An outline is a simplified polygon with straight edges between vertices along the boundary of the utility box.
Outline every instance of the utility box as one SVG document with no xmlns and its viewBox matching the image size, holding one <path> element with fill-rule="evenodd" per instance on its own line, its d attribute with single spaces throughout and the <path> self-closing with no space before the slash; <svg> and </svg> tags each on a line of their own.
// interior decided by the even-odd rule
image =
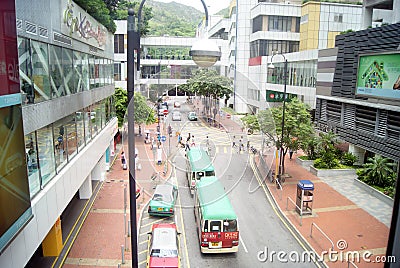
<svg viewBox="0 0 400 268">
<path fill-rule="evenodd" d="M 314 185 L 311 181 L 307 180 L 300 180 L 297 185 L 296 205 L 296 210 L 299 214 L 300 215 L 310 215 L 312 214 L 313 194 L 314 189 Z"/>
</svg>

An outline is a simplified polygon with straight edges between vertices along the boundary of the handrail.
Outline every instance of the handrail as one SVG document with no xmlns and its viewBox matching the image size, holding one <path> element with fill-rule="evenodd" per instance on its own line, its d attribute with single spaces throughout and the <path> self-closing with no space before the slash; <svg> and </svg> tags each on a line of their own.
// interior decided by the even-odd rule
<svg viewBox="0 0 400 268">
<path fill-rule="evenodd" d="M 300 213 L 300 226 L 302 226 L 302 212 L 299 206 L 296 205 L 298 204 L 294 204 L 296 203 L 289 197 L 287 197 L 286 208 L 287 211 L 288 209 L 288 202 L 289 200 L 295 205 L 297 209 L 299 209 Z"/>
<path fill-rule="evenodd" d="M 319 228 L 321 227 L 319 227 L 313 222 L 312 221 L 311 228 L 310 237 L 312 237 L 312 233 L 313 227 L 314 226 L 328 239 L 332 246 L 332 248 L 330 249 L 334 250 L 334 244 L 332 240 Z"/>
<path fill-rule="evenodd" d="M 349 268 L 350 267 L 350 263 L 353 267 L 357 268 L 359 267 L 355 264 L 353 264 L 355 263 L 350 260 L 348 260 L 348 266 L 347 267 Z"/>
</svg>

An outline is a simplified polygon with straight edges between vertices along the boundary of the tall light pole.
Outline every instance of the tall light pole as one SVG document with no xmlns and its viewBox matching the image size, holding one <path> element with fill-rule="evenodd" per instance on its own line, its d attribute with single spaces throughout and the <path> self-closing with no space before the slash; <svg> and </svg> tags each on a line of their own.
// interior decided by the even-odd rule
<svg viewBox="0 0 400 268">
<path fill-rule="evenodd" d="M 136 28 L 133 8 L 128 10 L 127 27 L 127 33 L 128 41 L 127 52 L 127 62 L 128 60 L 127 69 L 127 82 L 128 104 L 128 139 L 129 161 L 129 181 L 130 211 L 131 233 L 132 264 L 132 267 L 137 268 L 138 266 L 138 257 L 137 230 L 136 207 L 136 194 L 135 171 L 135 150 L 134 127 L 134 107 L 133 103 L 134 93 L 134 81 L 135 77 L 134 58 L 134 51 L 139 49 L 139 33 Z"/>
<path fill-rule="evenodd" d="M 283 105 L 282 110 L 283 108 L 282 114 L 281 131 L 280 152 L 279 162 L 278 179 L 278 183 L 279 183 L 277 187 L 280 188 L 281 182 L 283 175 L 284 154 L 283 145 L 284 134 L 285 118 L 285 109 L 286 97 L 287 77 L 287 64 L 288 64 L 287 60 L 284 55 L 284 54 L 278 54 L 282 56 L 283 56 L 284 60 L 284 88 Z M 275 53 L 271 58 L 271 62 L 269 66 L 267 67 L 273 69 L 275 68 L 272 62 L 275 55 L 279 55 Z"/>
<path fill-rule="evenodd" d="M 134 153 L 135 149 L 134 136 L 134 107 L 133 103 L 134 87 L 134 75 L 135 71 L 134 64 L 134 50 L 137 49 L 137 71 L 140 71 L 140 35 L 141 13 L 145 0 L 142 0 L 139 7 L 138 14 L 138 27 L 136 28 L 133 9 L 128 9 L 128 21 L 127 26 L 128 47 L 127 51 L 128 69 L 127 81 L 128 89 L 128 136 L 129 144 L 128 142 L 129 154 L 129 178 L 130 200 L 131 235 L 132 261 L 132 267 L 137 268 L 138 266 L 138 256 L 137 233 L 136 210 L 136 203 L 135 194 L 136 190 L 135 179 L 135 160 Z M 199 65 L 195 58 L 207 65 L 208 67 L 213 65 L 220 57 L 221 53 L 217 47 L 218 51 L 214 51 L 216 46 L 209 50 L 209 46 L 214 44 L 210 41 L 207 46 L 203 46 L 202 50 L 198 49 L 192 54 L 194 61 Z M 205 10 L 206 24 L 206 28 L 208 25 L 208 10 L 203 0 L 201 1 Z M 193 45 L 191 52 L 193 51 Z"/>
</svg>

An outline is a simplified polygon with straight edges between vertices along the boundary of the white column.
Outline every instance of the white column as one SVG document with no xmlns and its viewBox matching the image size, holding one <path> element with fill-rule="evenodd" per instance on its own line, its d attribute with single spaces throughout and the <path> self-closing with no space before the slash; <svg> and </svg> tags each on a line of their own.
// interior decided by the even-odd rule
<svg viewBox="0 0 400 268">
<path fill-rule="evenodd" d="M 89 175 L 82 184 L 80 188 L 79 189 L 79 195 L 80 199 L 89 199 L 91 197 L 92 193 L 92 182 L 91 175 Z"/>
<path fill-rule="evenodd" d="M 105 170 L 105 169 L 104 165 L 105 165 L 105 160 L 104 156 L 103 156 L 93 169 L 91 172 L 91 176 L 92 180 L 97 181 L 97 180 L 102 181 L 104 180 L 103 170 Z M 102 164 L 103 162 L 104 164 Z"/>
<path fill-rule="evenodd" d="M 353 164 L 357 165 L 361 165 L 364 164 L 364 158 L 366 150 L 357 146 L 353 145 L 354 144 L 349 144 L 349 152 L 355 155 L 359 159 Z"/>
<path fill-rule="evenodd" d="M 393 0 L 393 7 L 392 11 L 393 15 L 392 15 L 393 17 L 392 22 L 393 24 L 396 23 L 400 22 L 400 0 Z"/>
<path fill-rule="evenodd" d="M 362 29 L 366 29 L 370 26 L 372 26 L 372 20 L 373 12 L 373 8 L 369 7 L 367 7 L 363 6 L 362 11 L 362 20 L 363 26 L 362 24 Z"/>
</svg>

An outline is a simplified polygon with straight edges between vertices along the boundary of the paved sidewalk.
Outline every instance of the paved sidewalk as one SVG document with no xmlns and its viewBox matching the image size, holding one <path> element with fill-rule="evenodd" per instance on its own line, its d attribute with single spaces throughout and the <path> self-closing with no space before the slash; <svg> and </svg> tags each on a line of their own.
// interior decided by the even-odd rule
<svg viewBox="0 0 400 268">
<path fill-rule="evenodd" d="M 124 192 L 125 190 L 129 201 L 129 171 L 122 169 L 119 155 L 112 164 L 110 171 L 106 174 L 106 178 L 80 231 L 66 259 L 63 267 L 78 267 L 82 266 L 89 267 L 116 267 L 122 263 L 122 253 L 124 253 L 125 263 L 123 266 L 131 267 L 130 237 L 125 236 L 124 214 L 126 213 L 126 222 L 130 219 L 130 205 L 128 200 L 126 210 L 124 208 Z M 150 178 L 153 173 L 158 172 L 159 174 L 160 182 L 166 180 L 170 175 L 172 169 L 169 164 L 167 174 L 163 176 L 164 165 L 156 165 L 153 156 L 150 145 L 144 143 L 144 136 L 135 136 L 135 145 L 139 152 L 139 163 L 141 163 L 141 170 L 136 170 L 136 179 L 137 187 L 141 189 L 141 194 L 137 201 L 137 220 L 139 223 L 141 213 L 143 209 L 153 193 L 153 186 L 156 184 Z M 156 124 L 145 127 L 154 133 L 156 129 Z M 127 151 L 128 146 L 124 143 L 124 150 L 127 157 L 129 155 Z M 129 249 L 122 251 L 122 246 Z M 163 160 L 167 157 L 164 153 Z M 119 150 L 116 154 L 121 154 Z"/>
</svg>

